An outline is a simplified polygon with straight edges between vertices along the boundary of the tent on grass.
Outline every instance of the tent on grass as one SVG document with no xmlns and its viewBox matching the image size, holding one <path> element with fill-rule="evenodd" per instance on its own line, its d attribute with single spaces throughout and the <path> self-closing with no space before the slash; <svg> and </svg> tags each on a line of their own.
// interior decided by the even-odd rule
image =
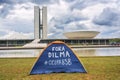
<svg viewBox="0 0 120 80">
<path fill-rule="evenodd" d="M 81 62 L 74 52 L 63 42 L 59 41 L 55 41 L 51 43 L 43 50 L 43 51 L 38 58 L 33 67 L 31 71 L 30 70 L 30 74 L 41 74 L 56 73 L 61 73 L 59 72 L 70 73 L 75 72 L 86 73 L 86 71 L 82 64 L 81 63 Z"/>
</svg>

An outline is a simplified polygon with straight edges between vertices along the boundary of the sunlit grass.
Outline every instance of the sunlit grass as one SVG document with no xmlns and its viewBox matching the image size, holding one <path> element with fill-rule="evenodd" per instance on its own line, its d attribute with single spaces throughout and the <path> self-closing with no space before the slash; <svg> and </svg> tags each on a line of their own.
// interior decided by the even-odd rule
<svg viewBox="0 0 120 80">
<path fill-rule="evenodd" d="M 120 57 L 82 57 L 80 58 L 82 62 L 88 73 L 87 74 L 83 73 L 54 73 L 50 74 L 34 75 L 29 75 L 29 73 L 33 64 L 34 64 L 35 58 L 30 58 L 14 59 L 16 58 L 12 59 L 0 59 L 0 80 L 120 80 Z"/>
</svg>

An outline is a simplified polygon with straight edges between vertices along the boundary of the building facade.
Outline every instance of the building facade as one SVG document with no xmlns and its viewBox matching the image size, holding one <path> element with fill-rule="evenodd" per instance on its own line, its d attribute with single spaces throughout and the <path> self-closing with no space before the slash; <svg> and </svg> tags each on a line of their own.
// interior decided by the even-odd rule
<svg viewBox="0 0 120 80">
<path fill-rule="evenodd" d="M 75 45 L 109 45 L 110 44 L 110 40 L 112 39 L 42 39 L 42 41 L 41 39 L 39 43 L 47 43 L 48 44 L 54 41 L 62 41 L 66 43 L 66 44 Z"/>
<path fill-rule="evenodd" d="M 38 8 L 40 7 L 38 6 L 34 6 L 34 38 L 37 39 L 46 39 L 47 37 L 47 7 Z"/>
<path fill-rule="evenodd" d="M 41 43 L 47 43 L 48 44 L 54 41 L 62 41 L 66 43 L 66 44 L 75 45 L 73 44 L 78 45 L 109 45 L 110 44 L 110 40 L 112 39 L 42 39 L 38 42 Z M 19 46 L 23 46 L 28 43 L 32 42 L 34 39 L 20 39 L 18 40 L 0 40 L 0 47 L 8 47 Z"/>
</svg>

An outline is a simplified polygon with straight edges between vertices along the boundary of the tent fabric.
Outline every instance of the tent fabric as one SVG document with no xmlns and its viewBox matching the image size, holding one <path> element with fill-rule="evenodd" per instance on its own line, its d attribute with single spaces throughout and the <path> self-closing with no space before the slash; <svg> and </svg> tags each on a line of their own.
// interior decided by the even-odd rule
<svg viewBox="0 0 120 80">
<path fill-rule="evenodd" d="M 52 42 L 52 43 L 47 46 L 49 47 L 46 47 L 38 58 L 31 71 L 30 70 L 30 74 L 41 74 L 56 73 L 63 72 L 67 73 L 74 72 L 86 73 L 86 70 L 85 69 L 76 55 L 65 43 L 61 42 Z"/>
</svg>

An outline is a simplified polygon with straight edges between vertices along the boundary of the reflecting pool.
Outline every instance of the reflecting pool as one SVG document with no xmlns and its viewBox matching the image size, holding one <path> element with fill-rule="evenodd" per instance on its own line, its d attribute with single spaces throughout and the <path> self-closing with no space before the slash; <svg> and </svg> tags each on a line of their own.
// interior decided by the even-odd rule
<svg viewBox="0 0 120 80">
<path fill-rule="evenodd" d="M 120 47 L 115 47 L 111 48 L 112 47 L 108 48 L 74 48 L 73 51 L 79 56 L 120 56 Z M 16 57 L 14 58 L 25 57 L 36 57 L 41 53 L 42 49 L 31 49 L 27 50 L 29 49 L 25 49 L 23 50 L 0 50 L 0 58 L 12 58 Z"/>
</svg>

